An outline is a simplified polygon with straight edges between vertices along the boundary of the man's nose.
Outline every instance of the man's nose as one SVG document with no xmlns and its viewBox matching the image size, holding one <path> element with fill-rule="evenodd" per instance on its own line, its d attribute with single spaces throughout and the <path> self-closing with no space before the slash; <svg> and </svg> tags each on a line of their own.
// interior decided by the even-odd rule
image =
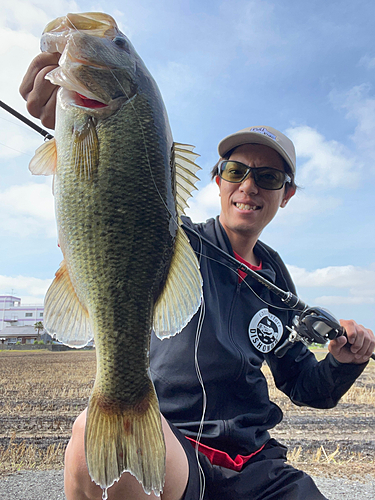
<svg viewBox="0 0 375 500">
<path fill-rule="evenodd" d="M 247 176 L 245 178 L 241 183 L 240 187 L 240 191 L 247 193 L 255 194 L 258 193 L 259 189 L 257 185 L 256 184 L 251 172 L 249 172 Z"/>
</svg>

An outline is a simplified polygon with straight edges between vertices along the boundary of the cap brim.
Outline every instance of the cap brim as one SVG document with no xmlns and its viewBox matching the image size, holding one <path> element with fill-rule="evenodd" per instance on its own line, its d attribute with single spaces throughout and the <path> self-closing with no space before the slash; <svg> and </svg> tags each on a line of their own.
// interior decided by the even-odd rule
<svg viewBox="0 0 375 500">
<path fill-rule="evenodd" d="M 238 132 L 232 135 L 228 136 L 221 141 L 218 146 L 218 150 L 220 157 L 224 157 L 225 154 L 236 147 L 246 144 L 259 144 L 267 146 L 273 149 L 278 152 L 287 163 L 291 169 L 294 175 L 295 173 L 295 166 L 292 160 L 286 152 L 283 147 L 278 144 L 275 140 L 271 138 L 266 135 L 247 131 L 242 132 Z"/>
</svg>

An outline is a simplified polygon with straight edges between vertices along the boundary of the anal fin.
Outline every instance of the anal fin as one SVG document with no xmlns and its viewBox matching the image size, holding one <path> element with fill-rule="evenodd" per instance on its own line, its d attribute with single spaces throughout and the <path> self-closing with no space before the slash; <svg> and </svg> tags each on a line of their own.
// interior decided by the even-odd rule
<svg viewBox="0 0 375 500">
<path fill-rule="evenodd" d="M 77 296 L 71 281 L 65 262 L 64 260 L 60 266 L 52 283 L 49 288 L 45 297 L 44 320 L 45 329 L 52 335 L 56 335 L 56 338 L 61 342 L 69 346 L 78 348 L 83 347 L 93 338 L 93 334 L 91 330 L 88 312 L 82 305 Z"/>
<path fill-rule="evenodd" d="M 198 309 L 200 305 L 202 296 L 202 278 L 199 269 L 199 263 L 186 235 L 183 230 L 179 226 L 177 234 L 174 253 L 165 286 L 155 305 L 153 327 L 155 333 L 159 339 L 167 338 L 176 334 L 184 328 Z"/>
</svg>

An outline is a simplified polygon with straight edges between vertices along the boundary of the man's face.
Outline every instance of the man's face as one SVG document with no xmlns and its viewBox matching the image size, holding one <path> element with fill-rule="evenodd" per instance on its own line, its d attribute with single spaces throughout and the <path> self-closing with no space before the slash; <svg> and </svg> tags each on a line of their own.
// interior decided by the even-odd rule
<svg viewBox="0 0 375 500">
<path fill-rule="evenodd" d="M 246 236 L 258 239 L 262 231 L 275 216 L 280 206 L 284 207 L 295 192 L 291 187 L 285 194 L 285 187 L 279 190 L 266 190 L 258 187 L 250 174 L 242 183 L 230 183 L 217 176 L 216 181 L 220 189 L 221 207 L 220 221 L 231 239 L 231 233 L 242 234 Z M 284 171 L 283 161 L 281 156 L 274 150 L 267 146 L 255 144 L 246 144 L 236 148 L 229 159 L 239 161 L 251 167 L 259 168 L 267 166 Z"/>
</svg>

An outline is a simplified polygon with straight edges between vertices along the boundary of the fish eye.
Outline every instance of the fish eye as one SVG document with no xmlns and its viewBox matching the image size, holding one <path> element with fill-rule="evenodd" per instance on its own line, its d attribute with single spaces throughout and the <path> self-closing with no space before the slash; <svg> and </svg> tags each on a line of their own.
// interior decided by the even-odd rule
<svg viewBox="0 0 375 500">
<path fill-rule="evenodd" d="M 126 39 L 120 36 L 116 36 L 113 40 L 113 41 L 118 47 L 123 49 L 127 51 L 128 52 L 130 52 L 129 47 L 127 43 Z"/>
</svg>

